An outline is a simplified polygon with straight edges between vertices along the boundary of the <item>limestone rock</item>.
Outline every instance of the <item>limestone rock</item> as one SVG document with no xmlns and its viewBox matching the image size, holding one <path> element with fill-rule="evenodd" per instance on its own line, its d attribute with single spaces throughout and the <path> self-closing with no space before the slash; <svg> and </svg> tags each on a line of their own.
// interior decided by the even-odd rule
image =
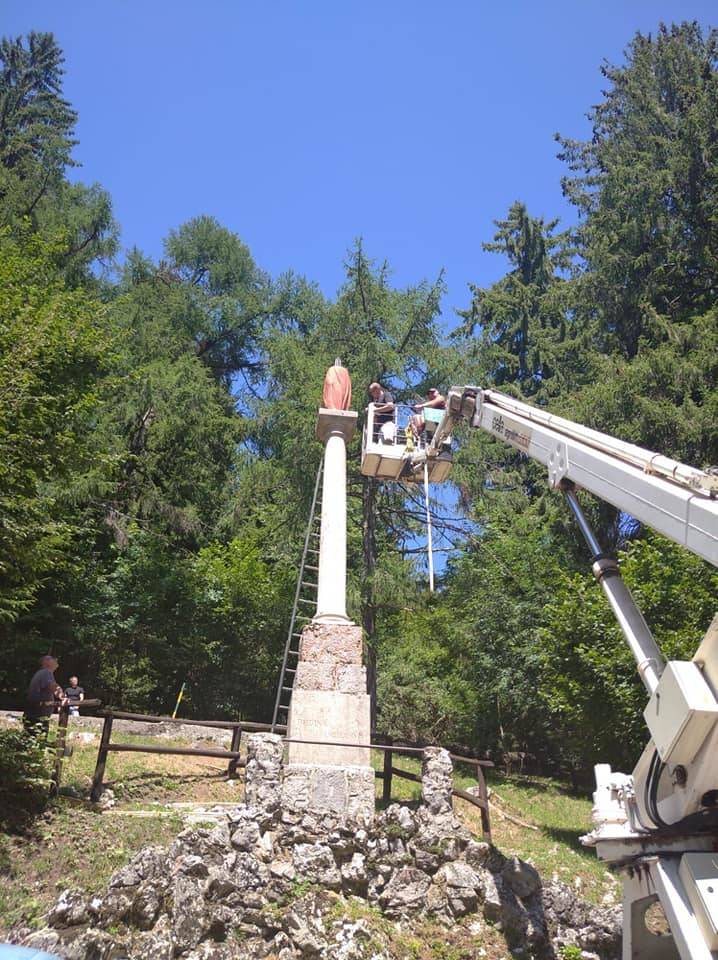
<svg viewBox="0 0 718 960">
<path fill-rule="evenodd" d="M 341 876 L 330 848 L 323 844 L 298 844 L 293 850 L 293 864 L 299 877 L 333 890 L 341 889 Z"/>
<path fill-rule="evenodd" d="M 435 878 L 426 894 L 425 902 L 425 906 L 427 913 L 447 917 L 451 914 L 445 885 L 436 882 Z"/>
<path fill-rule="evenodd" d="M 185 960 L 234 960 L 240 956 L 235 945 L 210 941 L 206 941 L 198 945 L 198 947 L 185 955 Z"/>
<path fill-rule="evenodd" d="M 179 952 L 194 948 L 202 940 L 208 929 L 208 918 L 204 905 L 200 881 L 182 876 L 178 876 L 174 884 L 173 892 L 172 937 Z"/>
<path fill-rule="evenodd" d="M 180 873 L 186 876 L 200 878 L 204 878 L 208 876 L 209 869 L 207 864 L 203 858 L 195 854 L 189 854 L 177 858 L 174 863 L 172 872 L 176 874 Z"/>
<path fill-rule="evenodd" d="M 133 960 L 172 960 L 174 953 L 174 948 L 171 933 L 171 923 L 168 915 L 162 915 L 151 931 L 142 932 L 134 937 L 130 954 Z"/>
<path fill-rule="evenodd" d="M 517 896 L 523 899 L 536 893 L 540 889 L 541 883 L 539 874 L 534 867 L 516 857 L 512 857 L 505 863 L 501 872 L 501 876 Z"/>
<path fill-rule="evenodd" d="M 294 865 L 290 860 L 280 859 L 275 859 L 269 866 L 270 874 L 277 879 L 291 881 L 295 879 L 296 875 L 296 871 Z"/>
<path fill-rule="evenodd" d="M 156 882 L 149 880 L 142 883 L 138 889 L 133 900 L 130 913 L 132 923 L 141 930 L 149 930 L 154 924 L 163 902 L 162 892 Z"/>
<path fill-rule="evenodd" d="M 131 865 L 137 873 L 141 880 L 153 879 L 166 876 L 168 858 L 167 849 L 161 846 L 150 846 L 139 851 L 131 861 Z"/>
<path fill-rule="evenodd" d="M 416 833 L 417 827 L 416 818 L 413 812 L 406 806 L 395 803 L 389 805 L 377 818 L 377 830 L 383 832 L 387 837 L 396 836 L 408 839 Z"/>
<path fill-rule="evenodd" d="M 71 889 L 63 892 L 47 917 L 51 928 L 28 935 L 24 943 L 67 960 L 246 960 L 316 958 L 344 960 L 385 960 L 389 956 L 377 939 L 377 928 L 356 916 L 344 897 L 355 897 L 400 922 L 408 936 L 419 935 L 421 919 L 428 914 L 447 924 L 483 909 L 484 918 L 501 929 L 514 956 L 546 960 L 562 946 L 575 946 L 592 960 L 616 960 L 620 954 L 621 908 L 589 905 L 577 898 L 575 891 L 555 881 L 542 882 L 535 868 L 517 858 L 506 858 L 494 846 L 473 839 L 458 822 L 448 804 L 435 798 L 433 809 L 425 804 L 415 811 L 394 803 L 373 822 L 358 826 L 339 811 L 322 816 L 308 810 L 268 814 L 267 807 L 251 806 L 231 810 L 215 828 L 183 830 L 167 851 L 158 847 L 144 849 L 112 877 L 104 896 L 91 898 Z M 262 743 L 256 754 L 257 768 L 273 767 Z M 297 898 L 296 880 L 313 884 L 311 892 Z"/>
<path fill-rule="evenodd" d="M 100 810 L 108 810 L 115 806 L 116 800 L 113 790 L 107 787 L 103 787 L 97 805 Z"/>
<path fill-rule="evenodd" d="M 490 869 L 489 864 L 492 854 L 492 849 L 491 845 L 485 842 L 479 842 L 472 839 L 468 841 L 464 853 L 465 860 L 471 866 L 475 868 L 481 868 L 486 867 Z"/>
<path fill-rule="evenodd" d="M 260 889 L 269 881 L 269 871 L 266 865 L 261 862 L 251 854 L 239 852 L 236 856 L 232 872 L 234 880 L 238 887 L 248 891 L 255 891 Z"/>
<path fill-rule="evenodd" d="M 125 866 L 118 869 L 111 876 L 108 885 L 110 889 L 117 888 L 124 888 L 138 886 L 142 878 L 131 862 Z"/>
<path fill-rule="evenodd" d="M 259 841 L 254 851 L 255 855 L 261 860 L 266 863 L 271 862 L 274 854 L 274 834 L 270 831 L 266 831 L 260 835 Z"/>
<path fill-rule="evenodd" d="M 379 898 L 380 904 L 388 915 L 395 916 L 406 912 L 417 911 L 424 908 L 426 896 L 431 884 L 431 876 L 416 868 L 406 866 L 395 871 Z"/>
<path fill-rule="evenodd" d="M 261 824 L 268 826 L 278 817 L 281 807 L 283 743 L 280 735 L 255 733 L 248 738 L 248 754 L 245 785 L 245 800 L 248 805 L 256 807 L 263 815 Z"/>
<path fill-rule="evenodd" d="M 619 906 L 603 907 L 587 903 L 578 899 L 570 888 L 554 880 L 544 882 L 542 889 L 542 899 L 544 914 L 550 935 L 556 942 L 575 945 L 598 954 L 601 958 L 610 957 L 620 950 L 622 921 L 622 911 Z"/>
<path fill-rule="evenodd" d="M 249 852 L 259 843 L 260 837 L 260 832 L 259 825 L 253 817 L 247 817 L 240 820 L 234 826 L 234 830 L 231 835 L 231 840 L 232 846 L 239 850 Z"/>
<path fill-rule="evenodd" d="M 504 898 L 504 883 L 500 876 L 492 874 L 489 870 L 483 870 L 478 875 L 481 898 L 483 902 L 483 913 L 486 920 L 492 923 L 498 923 L 501 919 L 502 905 Z"/>
<path fill-rule="evenodd" d="M 66 889 L 61 893 L 57 902 L 49 912 L 47 919 L 50 926 L 55 927 L 69 927 L 89 923 L 92 917 L 97 915 L 97 910 L 91 908 L 88 899 L 80 890 Z"/>
<path fill-rule="evenodd" d="M 180 833 L 170 847 L 169 854 L 169 864 L 171 870 L 179 860 L 189 856 L 195 856 L 200 858 L 206 866 L 221 864 L 226 856 L 229 845 L 229 831 L 226 825 L 222 828 L 217 827 L 211 830 L 204 828 L 191 828 Z"/>
<path fill-rule="evenodd" d="M 349 892 L 360 895 L 366 893 L 368 881 L 368 877 L 365 858 L 363 854 L 355 852 L 352 856 L 350 861 L 343 863 L 340 870 L 341 875 L 342 887 Z"/>
<path fill-rule="evenodd" d="M 478 891 L 481 887 L 480 881 L 473 869 L 468 864 L 459 861 L 447 863 L 442 866 L 434 879 L 434 883 L 444 887 L 446 899 L 450 910 L 453 916 L 458 917 L 476 910 L 478 903 Z"/>
<path fill-rule="evenodd" d="M 297 900 L 282 918 L 282 929 L 302 957 L 327 956 L 325 951 L 327 930 L 323 917 L 323 909 L 326 904 L 326 894 L 312 894 Z"/>
<path fill-rule="evenodd" d="M 60 942 L 60 936 L 56 931 L 45 928 L 31 934 L 23 940 L 23 945 L 29 948 L 50 953 L 56 953 Z"/>
<path fill-rule="evenodd" d="M 109 889 L 107 894 L 100 900 L 99 907 L 100 922 L 104 925 L 108 926 L 123 922 L 129 914 L 131 909 L 135 888 L 124 888 L 117 887 Z"/>
<path fill-rule="evenodd" d="M 230 898 L 241 889 L 236 877 L 223 868 L 219 868 L 213 867 L 207 880 L 204 886 L 204 895 L 207 900 L 211 902 L 224 901 Z"/>
<path fill-rule="evenodd" d="M 421 870 L 429 874 L 435 874 L 442 863 L 442 856 L 435 852 L 421 849 L 420 847 L 412 846 L 411 850 L 415 864 Z"/>
<path fill-rule="evenodd" d="M 117 948 L 115 938 L 110 934 L 98 929 L 86 929 L 71 938 L 58 940 L 52 951 L 65 960 L 108 960 Z"/>
</svg>

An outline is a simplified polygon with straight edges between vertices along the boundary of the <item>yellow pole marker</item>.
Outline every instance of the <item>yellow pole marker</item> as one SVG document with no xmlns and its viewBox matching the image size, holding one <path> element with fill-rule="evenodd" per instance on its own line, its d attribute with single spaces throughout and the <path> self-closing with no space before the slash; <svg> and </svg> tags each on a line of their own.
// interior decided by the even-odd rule
<svg viewBox="0 0 718 960">
<path fill-rule="evenodd" d="M 179 692 L 174 710 L 172 714 L 172 719 L 176 718 L 177 711 L 182 700 L 185 687 L 187 681 L 183 682 Z"/>
</svg>

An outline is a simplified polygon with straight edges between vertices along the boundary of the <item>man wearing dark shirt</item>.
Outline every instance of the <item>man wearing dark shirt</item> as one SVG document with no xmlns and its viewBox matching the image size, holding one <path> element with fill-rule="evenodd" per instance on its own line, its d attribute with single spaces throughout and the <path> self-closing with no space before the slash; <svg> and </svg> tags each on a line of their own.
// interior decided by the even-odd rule
<svg viewBox="0 0 718 960">
<path fill-rule="evenodd" d="M 383 439 L 384 437 L 383 425 L 389 423 L 393 425 L 395 408 L 392 394 L 384 388 L 377 382 L 372 382 L 369 387 L 369 394 L 374 405 L 374 432 L 373 441 L 377 443 L 380 433 Z"/>
<path fill-rule="evenodd" d="M 67 701 L 70 716 L 79 716 L 79 704 L 84 698 L 84 689 L 79 686 L 79 681 L 77 676 L 70 676 L 70 685 L 65 690 L 65 697 Z"/>
<path fill-rule="evenodd" d="M 62 691 L 55 680 L 54 673 L 59 666 L 57 659 L 50 655 L 46 655 L 40 659 L 40 669 L 32 676 L 27 695 L 27 703 L 23 718 L 23 725 L 28 732 L 40 737 L 47 737 L 49 729 L 49 719 L 52 715 L 55 702 L 62 698 Z"/>
</svg>

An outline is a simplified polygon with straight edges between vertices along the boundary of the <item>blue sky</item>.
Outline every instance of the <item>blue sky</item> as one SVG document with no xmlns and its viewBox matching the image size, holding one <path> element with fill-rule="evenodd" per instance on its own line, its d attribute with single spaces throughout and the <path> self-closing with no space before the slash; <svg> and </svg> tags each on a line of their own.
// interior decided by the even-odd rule
<svg viewBox="0 0 718 960">
<path fill-rule="evenodd" d="M 241 236 L 262 268 L 276 275 L 290 268 L 311 278 L 331 297 L 342 279 L 342 258 L 354 238 L 362 234 L 369 255 L 390 261 L 397 285 L 412 284 L 446 269 L 445 323 L 451 327 L 454 309 L 467 306 L 469 281 L 484 285 L 502 274 L 502 260 L 480 249 L 514 198 L 525 200 L 534 215 L 571 217 L 560 191 L 561 164 L 556 158 L 555 131 L 582 138 L 589 133 L 585 113 L 600 97 L 602 58 L 617 62 L 635 29 L 654 30 L 660 20 L 718 21 L 714 4 L 701 0 L 508 0 L 504 2 L 399 0 L 207 0 L 203 4 L 186 0 L 1 0 L 2 34 L 53 30 L 66 54 L 66 94 L 79 113 L 79 178 L 102 183 L 112 195 L 123 242 L 158 257 L 168 230 L 197 214 L 210 213 Z"/>
</svg>

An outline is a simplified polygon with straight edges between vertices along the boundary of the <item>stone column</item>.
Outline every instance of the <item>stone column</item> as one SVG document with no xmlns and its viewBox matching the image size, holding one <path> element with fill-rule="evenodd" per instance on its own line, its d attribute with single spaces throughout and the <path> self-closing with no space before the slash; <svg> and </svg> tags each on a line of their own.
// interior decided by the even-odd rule
<svg viewBox="0 0 718 960">
<path fill-rule="evenodd" d="M 354 433 L 357 417 L 355 412 L 321 408 L 316 433 L 325 445 L 317 609 L 315 618 L 303 629 L 288 721 L 287 738 L 314 742 L 288 744 L 283 783 L 283 806 L 296 812 L 304 811 L 335 816 L 341 820 L 364 821 L 373 818 L 375 781 L 368 748 L 340 744 L 368 744 L 370 740 L 370 701 L 366 689 L 366 673 L 362 661 L 362 629 L 348 619 L 346 612 L 346 444 Z"/>
<path fill-rule="evenodd" d="M 346 613 L 346 445 L 353 435 L 356 427 L 357 413 L 352 411 L 329 410 L 321 408 L 319 412 L 316 436 L 325 443 L 322 504 L 320 551 L 318 581 L 317 611 L 314 618 L 315 622 L 332 623 L 349 623 Z"/>
<path fill-rule="evenodd" d="M 281 780 L 283 745 L 281 736 L 264 733 L 254 733 L 248 737 L 248 747 L 245 786 L 245 802 L 249 805 L 259 807 L 268 820 L 278 816 L 281 800 Z"/>
<path fill-rule="evenodd" d="M 426 747 L 422 759 L 422 800 L 431 813 L 436 815 L 452 812 L 453 766 L 449 752 L 445 748 L 435 747 Z"/>
</svg>

